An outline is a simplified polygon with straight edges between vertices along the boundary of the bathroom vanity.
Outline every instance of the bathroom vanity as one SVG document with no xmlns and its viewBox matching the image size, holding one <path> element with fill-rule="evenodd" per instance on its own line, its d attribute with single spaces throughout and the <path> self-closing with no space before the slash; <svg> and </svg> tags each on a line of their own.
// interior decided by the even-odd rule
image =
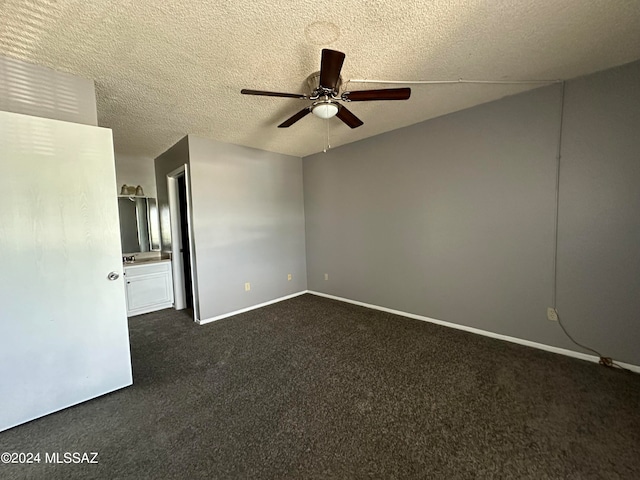
<svg viewBox="0 0 640 480">
<path fill-rule="evenodd" d="M 171 263 L 171 259 L 146 259 L 124 264 L 125 288 L 128 317 L 172 307 L 174 302 Z"/>
<path fill-rule="evenodd" d="M 155 198 L 132 195 L 121 195 L 118 199 L 121 243 L 123 258 L 131 261 L 124 261 L 124 274 L 127 311 L 128 317 L 172 307 L 174 300 L 171 260 L 160 252 L 159 229 L 157 203 Z"/>
</svg>

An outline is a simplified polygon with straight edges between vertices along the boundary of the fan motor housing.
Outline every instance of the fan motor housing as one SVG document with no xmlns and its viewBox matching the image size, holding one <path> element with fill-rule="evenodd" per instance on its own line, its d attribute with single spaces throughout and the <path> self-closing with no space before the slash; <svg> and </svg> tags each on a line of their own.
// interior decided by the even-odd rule
<svg viewBox="0 0 640 480">
<path fill-rule="evenodd" d="M 320 87 L 320 71 L 317 71 L 308 76 L 306 81 L 310 92 L 312 96 Z M 342 84 L 342 77 L 339 75 L 335 90 L 336 94 L 340 91 Z"/>
</svg>

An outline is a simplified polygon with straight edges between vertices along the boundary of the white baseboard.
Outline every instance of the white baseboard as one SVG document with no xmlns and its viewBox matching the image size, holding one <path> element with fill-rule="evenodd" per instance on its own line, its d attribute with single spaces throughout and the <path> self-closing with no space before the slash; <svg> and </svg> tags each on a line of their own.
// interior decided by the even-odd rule
<svg viewBox="0 0 640 480">
<path fill-rule="evenodd" d="M 428 322 L 447 327 L 465 331 L 510 342 L 555 353 L 588 361 L 598 363 L 600 359 L 596 356 L 522 339 L 483 330 L 440 320 L 383 307 L 319 292 L 309 290 L 308 293 L 319 296 L 385 312 L 397 315 Z M 640 373 L 640 366 L 621 362 L 613 360 L 619 365 L 633 372 Z"/>
<path fill-rule="evenodd" d="M 201 325 L 233 316 L 276 303 L 299 296 L 309 292 L 308 290 L 304 290 L 285 296 L 278 298 L 262 303 L 231 312 L 220 315 L 211 318 L 195 321 Z"/>
</svg>

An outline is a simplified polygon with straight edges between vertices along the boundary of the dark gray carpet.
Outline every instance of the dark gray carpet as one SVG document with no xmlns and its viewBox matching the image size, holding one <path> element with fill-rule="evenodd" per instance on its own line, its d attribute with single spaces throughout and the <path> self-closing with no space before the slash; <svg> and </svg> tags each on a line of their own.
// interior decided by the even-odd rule
<svg viewBox="0 0 640 480">
<path fill-rule="evenodd" d="M 304 296 L 204 326 L 197 326 L 185 315 L 171 310 L 130 318 L 134 386 L 32 422 L 0 434 L 0 452 L 99 452 L 98 465 L 0 465 L 0 478 L 84 479 L 93 478 L 233 478 L 290 479 L 423 478 L 640 479 L 640 376 L 557 355 L 309 295 Z"/>
</svg>

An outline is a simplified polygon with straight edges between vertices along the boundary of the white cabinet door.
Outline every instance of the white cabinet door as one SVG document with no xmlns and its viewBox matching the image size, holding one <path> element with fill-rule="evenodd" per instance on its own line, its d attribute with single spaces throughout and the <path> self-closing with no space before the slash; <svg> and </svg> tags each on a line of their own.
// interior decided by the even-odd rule
<svg viewBox="0 0 640 480">
<path fill-rule="evenodd" d="M 127 315 L 132 316 L 172 307 L 174 299 L 170 260 L 153 263 L 130 265 L 125 266 L 126 295 L 127 299 Z"/>
<path fill-rule="evenodd" d="M 172 305 L 172 287 L 168 273 L 164 272 L 127 279 L 127 294 L 128 310 L 131 312 L 152 308 L 156 310 L 167 304 Z"/>
<path fill-rule="evenodd" d="M 132 379 L 120 245 L 115 176 L 111 131 L 107 129 L 5 112 L 0 112 L 0 203 L 0 431 L 131 384 Z M 107 279 L 110 271 L 120 276 L 114 282 Z"/>
</svg>

